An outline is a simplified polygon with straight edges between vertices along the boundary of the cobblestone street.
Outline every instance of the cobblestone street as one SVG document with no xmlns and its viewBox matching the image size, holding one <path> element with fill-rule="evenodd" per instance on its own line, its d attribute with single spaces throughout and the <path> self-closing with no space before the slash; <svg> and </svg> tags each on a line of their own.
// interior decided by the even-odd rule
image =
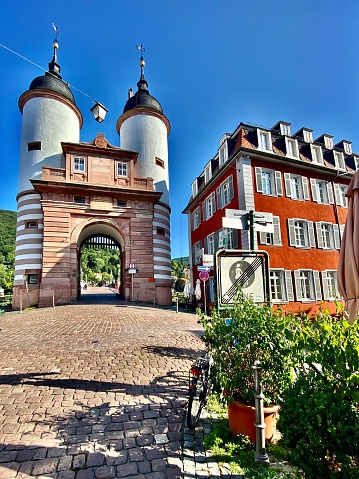
<svg viewBox="0 0 359 479">
<path fill-rule="evenodd" d="M 200 339 L 201 329 L 194 314 L 170 309 L 121 302 L 108 290 L 108 294 L 100 296 L 94 305 L 90 303 L 95 297 L 88 293 L 80 303 L 60 307 L 7 313 L 0 317 L 0 348 L 1 354 L 0 375 L 0 478 L 106 479 L 116 477 L 145 477 L 151 479 L 171 479 L 183 477 L 183 425 L 187 388 L 187 372 L 191 362 L 204 347 Z M 187 477 L 195 477 L 195 470 L 187 472 Z"/>
</svg>

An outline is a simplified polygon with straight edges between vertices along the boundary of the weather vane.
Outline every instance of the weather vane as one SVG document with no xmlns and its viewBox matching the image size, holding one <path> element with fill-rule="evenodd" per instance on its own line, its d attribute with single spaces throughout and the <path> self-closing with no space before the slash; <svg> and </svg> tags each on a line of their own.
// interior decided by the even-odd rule
<svg viewBox="0 0 359 479">
<path fill-rule="evenodd" d="M 53 23 L 52 22 L 52 26 L 56 33 L 56 36 L 54 42 L 58 43 L 59 31 L 57 26 Z"/>
<path fill-rule="evenodd" d="M 143 55 L 142 55 L 145 51 L 145 49 L 142 44 L 140 45 L 135 45 L 136 49 L 138 49 L 141 53 L 140 61 L 141 60 L 143 60 Z"/>
</svg>

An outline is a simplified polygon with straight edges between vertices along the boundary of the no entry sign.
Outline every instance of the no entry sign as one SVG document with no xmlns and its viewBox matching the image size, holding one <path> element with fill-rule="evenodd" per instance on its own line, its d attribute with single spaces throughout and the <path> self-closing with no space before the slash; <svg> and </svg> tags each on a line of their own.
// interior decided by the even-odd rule
<svg viewBox="0 0 359 479">
<path fill-rule="evenodd" d="M 208 272 L 204 271 L 200 271 L 199 276 L 199 277 L 202 281 L 206 281 L 209 279 L 209 275 Z"/>
</svg>

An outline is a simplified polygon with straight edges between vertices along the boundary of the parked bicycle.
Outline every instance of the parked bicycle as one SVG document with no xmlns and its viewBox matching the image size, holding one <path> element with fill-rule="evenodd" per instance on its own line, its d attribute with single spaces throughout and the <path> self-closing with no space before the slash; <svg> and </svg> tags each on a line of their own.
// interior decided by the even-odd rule
<svg viewBox="0 0 359 479">
<path fill-rule="evenodd" d="M 213 363 L 213 359 L 207 351 L 204 356 L 197 358 L 196 360 L 192 365 L 189 371 L 189 396 L 187 414 L 187 425 L 189 429 L 194 430 L 197 424 L 203 409 L 206 404 L 208 396 L 211 390 L 210 377 L 210 371 Z"/>
</svg>

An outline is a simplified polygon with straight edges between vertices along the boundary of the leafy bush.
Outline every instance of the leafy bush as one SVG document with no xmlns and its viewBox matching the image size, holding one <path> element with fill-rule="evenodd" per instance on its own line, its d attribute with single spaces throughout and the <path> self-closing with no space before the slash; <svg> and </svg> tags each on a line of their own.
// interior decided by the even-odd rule
<svg viewBox="0 0 359 479">
<path fill-rule="evenodd" d="M 234 399 L 246 404 L 254 405 L 254 384 L 253 365 L 258 359 L 261 363 L 262 368 L 262 381 L 265 398 L 265 404 L 277 404 L 280 395 L 291 383 L 293 379 L 293 365 L 297 363 L 293 353 L 293 347 L 294 335 L 290 332 L 297 318 L 289 318 L 279 311 L 275 311 L 268 305 L 257 305 L 240 293 L 234 308 L 226 312 L 227 318 L 215 311 L 212 312 L 210 320 L 203 314 L 201 320 L 205 330 L 204 337 L 208 344 L 208 348 L 214 359 L 216 382 L 228 400 Z"/>
<path fill-rule="evenodd" d="M 290 462 L 304 471 L 306 479 L 328 479 L 340 477 L 342 479 L 354 479 L 359 477 L 359 411 L 348 398 L 343 399 L 340 393 L 333 388 L 333 383 L 311 371 L 308 375 L 301 375 L 294 385 L 284 393 L 279 419 L 277 427 L 282 433 L 281 442 L 291 449 Z"/>
</svg>

